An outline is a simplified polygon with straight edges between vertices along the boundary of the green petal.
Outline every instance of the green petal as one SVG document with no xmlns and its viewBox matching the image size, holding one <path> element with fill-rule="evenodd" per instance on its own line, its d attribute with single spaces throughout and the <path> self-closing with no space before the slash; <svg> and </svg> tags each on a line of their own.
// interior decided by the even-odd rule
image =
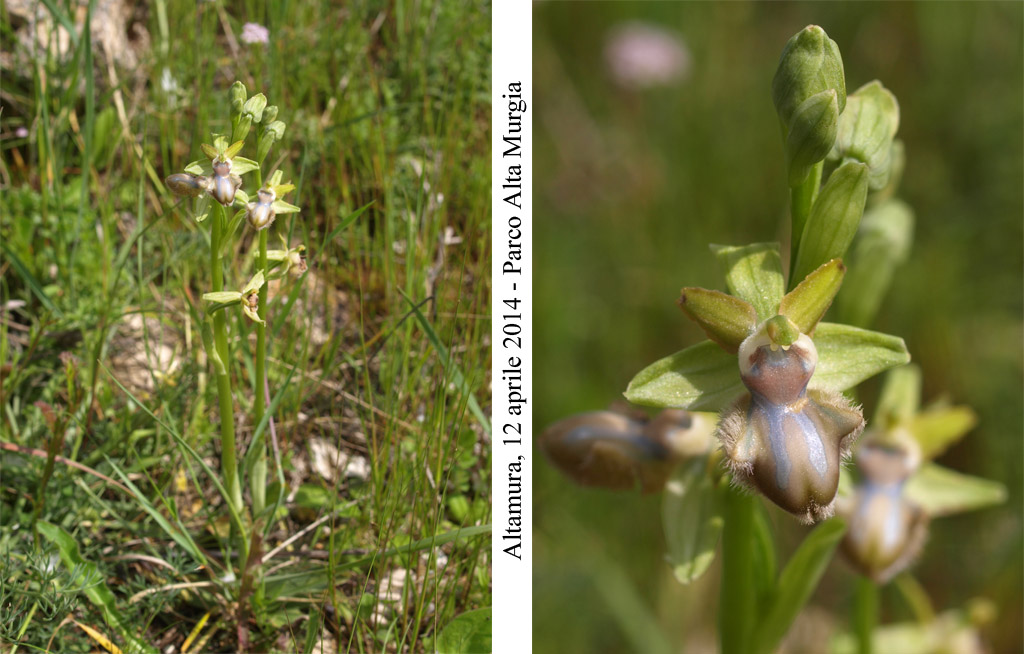
<svg viewBox="0 0 1024 654">
<path fill-rule="evenodd" d="M 908 481 L 904 489 L 904 496 L 918 504 L 931 516 L 940 516 L 969 511 L 999 504 L 1006 500 L 1006 488 L 1000 483 L 985 479 L 962 474 L 942 467 L 933 463 L 926 463 Z"/>
<path fill-rule="evenodd" d="M 212 161 L 218 157 L 219 151 L 214 145 L 203 143 L 201 145 L 201 149 L 208 158 Z"/>
<path fill-rule="evenodd" d="M 840 259 L 834 259 L 821 266 L 809 275 L 795 288 L 782 299 L 778 312 L 793 321 L 802 333 L 811 334 L 831 304 L 842 283 L 846 269 Z"/>
<path fill-rule="evenodd" d="M 662 508 L 663 527 L 668 548 L 668 560 L 679 583 L 688 584 L 702 576 L 714 559 L 715 551 L 723 526 L 723 520 L 716 490 L 711 477 L 707 471 L 707 457 L 698 457 L 678 468 L 665 487 Z"/>
<path fill-rule="evenodd" d="M 914 416 L 907 426 L 921 447 L 923 459 L 933 459 L 939 456 L 951 445 L 959 440 L 975 426 L 977 419 L 975 412 L 968 406 L 956 406 L 952 407 L 943 407 L 927 410 Z"/>
<path fill-rule="evenodd" d="M 819 323 L 813 339 L 819 358 L 815 372 L 809 384 L 810 389 L 844 391 L 883 371 L 909 362 L 910 356 L 901 338 L 845 325 L 830 323 Z"/>
<path fill-rule="evenodd" d="M 760 320 L 765 320 L 777 314 L 777 309 L 785 291 L 778 243 L 757 243 L 744 246 L 733 246 L 711 245 L 711 249 L 724 269 L 727 286 L 731 293 L 754 307 Z"/>
<path fill-rule="evenodd" d="M 711 341 L 704 341 L 653 363 L 634 377 L 624 394 L 630 402 L 653 407 L 716 410 L 724 408 L 746 391 L 741 381 L 736 357 L 725 352 L 716 344 Z"/>
<path fill-rule="evenodd" d="M 826 183 L 812 206 L 799 241 L 799 249 L 790 281 L 802 279 L 823 264 L 833 259 L 842 258 L 853 239 L 864 211 L 868 187 L 868 167 L 856 161 L 849 161 L 834 171 Z"/>
<path fill-rule="evenodd" d="M 710 339 L 723 347 L 727 352 L 736 353 L 740 344 L 751 332 L 757 324 L 757 316 L 753 306 L 737 298 L 718 291 L 692 287 L 683 288 L 679 303 L 684 312 L 701 327 Z"/>
</svg>

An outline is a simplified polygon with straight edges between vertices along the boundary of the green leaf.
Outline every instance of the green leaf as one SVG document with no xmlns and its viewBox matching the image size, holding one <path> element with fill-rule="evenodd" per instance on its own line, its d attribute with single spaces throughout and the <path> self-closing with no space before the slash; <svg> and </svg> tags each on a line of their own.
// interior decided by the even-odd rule
<svg viewBox="0 0 1024 654">
<path fill-rule="evenodd" d="M 791 279 L 791 284 L 802 279 L 823 264 L 833 259 L 842 258 L 853 239 L 864 211 L 868 186 L 868 167 L 856 161 L 849 161 L 834 171 L 822 188 L 812 207 L 803 229 Z"/>
<path fill-rule="evenodd" d="M 825 159 L 832 149 L 835 142 L 839 123 L 839 110 L 836 89 L 829 89 L 810 97 L 796 109 L 784 147 L 787 163 L 789 187 L 796 187 L 803 183 L 810 172 L 812 166 Z"/>
<path fill-rule="evenodd" d="M 766 653 L 774 651 L 797 615 L 806 603 L 819 581 L 846 529 L 846 523 L 839 519 L 831 519 L 817 526 L 801 544 L 783 570 L 776 586 L 755 628 L 752 642 L 757 647 L 757 651 Z"/>
<path fill-rule="evenodd" d="M 931 516 L 941 516 L 979 509 L 1003 503 L 1007 496 L 1006 488 L 998 482 L 963 474 L 932 463 L 926 463 L 909 479 L 904 489 L 904 496 L 918 504 Z"/>
<path fill-rule="evenodd" d="M 760 320 L 765 320 L 775 315 L 785 291 L 778 243 L 757 243 L 744 246 L 732 246 L 710 245 L 711 249 L 724 269 L 727 286 L 731 293 L 754 307 Z"/>
<path fill-rule="evenodd" d="M 924 411 L 914 416 L 907 426 L 921 447 L 921 454 L 924 459 L 933 459 L 939 456 L 951 445 L 959 440 L 975 426 L 977 419 L 975 412 L 968 406 L 955 406 L 951 407 L 938 407 Z"/>
<path fill-rule="evenodd" d="M 775 586 L 777 567 L 775 544 L 770 521 L 764 502 L 758 502 L 755 508 L 752 522 L 753 538 L 753 545 L 751 549 L 753 574 L 752 579 L 756 594 L 758 607 L 765 607 Z"/>
<path fill-rule="evenodd" d="M 232 174 L 239 175 L 245 174 L 254 170 L 258 170 L 261 166 L 256 161 L 243 157 L 234 157 L 232 160 L 231 170 Z"/>
<path fill-rule="evenodd" d="M 627 400 L 636 404 L 654 407 L 717 410 L 723 409 L 746 391 L 741 381 L 736 357 L 725 352 L 716 344 L 711 341 L 704 341 L 695 345 L 655 362 L 644 369 L 631 380 L 624 394 Z"/>
<path fill-rule="evenodd" d="M 82 558 L 77 543 L 72 536 L 59 526 L 42 520 L 36 522 L 39 533 L 56 546 L 63 565 L 70 571 L 77 570 L 81 580 L 89 579 L 90 583 L 86 585 L 84 591 L 90 602 L 100 610 L 107 624 L 116 630 L 126 642 L 125 650 L 129 653 L 158 654 L 157 649 L 136 638 L 128 622 L 118 611 L 115 597 L 99 573 L 95 564 Z"/>
<path fill-rule="evenodd" d="M 486 607 L 465 612 L 457 616 L 441 630 L 434 647 L 439 654 L 474 654 L 492 651 L 491 630 L 491 607 Z"/>
<path fill-rule="evenodd" d="M 854 160 L 866 164 L 869 169 L 869 187 L 875 191 L 885 187 L 889 179 L 892 148 L 893 141 L 899 125 L 899 105 L 894 95 L 876 80 L 864 85 L 848 97 L 846 109 L 840 118 L 835 146 L 829 158 L 835 161 Z"/>
<path fill-rule="evenodd" d="M 683 289 L 679 303 L 683 311 L 698 324 L 711 340 L 717 343 L 730 353 L 736 353 L 741 343 L 757 325 L 757 316 L 753 306 L 736 297 L 717 291 L 700 288 L 690 287 Z"/>
<path fill-rule="evenodd" d="M 914 212 L 908 205 L 898 200 L 890 200 L 866 211 L 853 246 L 846 260 L 849 270 L 836 303 L 839 317 L 842 322 L 859 326 L 866 326 L 872 323 L 892 282 L 896 268 L 905 261 L 909 253 L 914 231 Z"/>
<path fill-rule="evenodd" d="M 823 390 L 844 391 L 883 371 L 910 362 L 910 357 L 902 338 L 840 324 L 822 322 L 818 325 L 813 340 L 818 352 L 818 363 L 814 374 L 809 384 L 809 388 Z"/>
<path fill-rule="evenodd" d="M 831 304 L 842 283 L 846 269 L 841 260 L 834 259 L 822 265 L 809 275 L 781 300 L 778 312 L 792 321 L 802 333 L 811 334 Z"/>
<path fill-rule="evenodd" d="M 917 413 L 920 403 L 921 373 L 920 368 L 915 365 L 907 365 L 892 369 L 887 373 L 881 390 L 875 415 L 875 419 L 883 428 L 887 428 L 910 419 Z"/>
<path fill-rule="evenodd" d="M 665 486 L 662 508 L 663 527 L 668 547 L 667 558 L 673 569 L 676 578 L 680 583 L 688 584 L 702 576 L 713 561 L 723 525 L 717 491 L 707 470 L 708 462 L 707 457 L 696 457 L 678 468 Z"/>
</svg>

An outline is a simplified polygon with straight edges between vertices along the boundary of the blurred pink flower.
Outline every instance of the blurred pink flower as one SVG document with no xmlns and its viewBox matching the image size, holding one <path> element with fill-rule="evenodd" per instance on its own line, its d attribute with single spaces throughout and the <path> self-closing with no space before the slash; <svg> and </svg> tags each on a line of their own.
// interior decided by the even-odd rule
<svg viewBox="0 0 1024 654">
<path fill-rule="evenodd" d="M 243 25 L 243 29 L 240 38 L 244 43 L 251 44 L 261 43 L 264 44 L 269 44 L 269 30 L 265 27 L 257 23 L 248 22 Z"/>
<path fill-rule="evenodd" d="M 28 137 L 29 133 L 28 129 L 23 126 L 19 126 L 15 131 L 15 137 L 20 138 L 24 138 Z"/>
<path fill-rule="evenodd" d="M 680 35 L 652 24 L 639 22 L 628 22 L 615 27 L 606 38 L 605 58 L 611 74 L 617 83 L 625 87 L 637 89 L 670 85 L 681 81 L 687 77 L 690 69 L 690 54 Z"/>
</svg>

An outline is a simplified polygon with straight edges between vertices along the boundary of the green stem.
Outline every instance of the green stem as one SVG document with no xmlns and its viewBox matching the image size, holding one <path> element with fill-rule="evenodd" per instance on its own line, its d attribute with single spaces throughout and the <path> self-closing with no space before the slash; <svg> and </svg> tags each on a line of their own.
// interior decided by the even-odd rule
<svg viewBox="0 0 1024 654">
<path fill-rule="evenodd" d="M 853 625 L 858 644 L 858 654 L 872 654 L 872 635 L 877 624 L 879 607 L 879 588 L 874 582 L 864 576 L 859 576 L 856 583 L 853 612 Z"/>
<path fill-rule="evenodd" d="M 265 401 L 266 368 L 265 364 L 266 354 L 266 324 L 258 323 L 256 327 L 257 333 L 257 347 L 255 365 L 255 409 L 254 424 L 260 424 L 266 409 Z M 252 471 L 251 486 L 254 514 L 259 515 L 266 505 L 267 462 L 265 436 L 251 446 L 259 448 Z M 259 258 L 257 269 L 267 271 L 267 252 L 268 230 L 264 229 L 259 231 Z M 259 317 L 265 321 L 267 314 L 266 306 L 268 301 L 268 284 L 265 283 L 259 290 L 258 311 Z"/>
<path fill-rule="evenodd" d="M 213 314 L 214 348 L 221 365 L 215 365 L 220 409 L 220 424 L 222 459 L 222 468 L 225 484 L 230 496 L 228 500 L 232 502 L 240 514 L 242 510 L 241 486 L 238 477 L 237 454 L 233 415 L 234 407 L 229 372 L 229 355 L 225 312 L 221 310 Z M 214 200 L 210 218 L 212 222 L 210 266 L 211 264 L 213 292 L 224 291 L 223 270 L 220 255 L 220 248 L 225 218 L 224 207 Z"/>
<path fill-rule="evenodd" d="M 894 582 L 896 587 L 903 597 L 917 621 L 923 624 L 932 622 L 935 618 L 935 612 L 926 590 L 921 585 L 910 573 L 905 572 L 897 576 Z"/>
<path fill-rule="evenodd" d="M 798 186 L 791 188 L 791 222 L 792 232 L 791 236 L 790 263 L 791 277 L 797 258 L 801 239 L 811 208 L 820 188 L 823 168 L 823 161 L 814 165 L 805 181 Z M 790 279 L 791 288 L 801 281 Z"/>
<path fill-rule="evenodd" d="M 730 486 L 724 493 L 723 511 L 725 520 L 722 538 L 722 554 L 723 558 L 718 627 L 722 654 L 747 654 L 750 650 L 750 640 L 756 617 L 756 599 L 753 578 L 754 513 L 756 498 Z"/>
</svg>

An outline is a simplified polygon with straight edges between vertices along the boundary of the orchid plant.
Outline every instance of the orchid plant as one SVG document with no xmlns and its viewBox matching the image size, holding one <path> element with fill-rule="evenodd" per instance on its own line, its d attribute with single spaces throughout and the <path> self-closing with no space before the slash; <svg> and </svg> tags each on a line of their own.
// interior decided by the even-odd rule
<svg viewBox="0 0 1024 654">
<path fill-rule="evenodd" d="M 200 145 L 205 158 L 188 164 L 183 172 L 166 177 L 166 186 L 174 194 L 194 199 L 193 215 L 197 223 L 210 226 L 210 249 L 211 291 L 204 293 L 203 343 L 217 380 L 221 450 L 222 487 L 232 523 L 233 540 L 237 548 L 237 566 L 228 569 L 223 580 L 237 583 L 236 611 L 240 648 L 247 642 L 246 596 L 258 590 L 256 583 L 264 528 L 280 502 L 280 495 L 267 502 L 268 474 L 266 431 L 274 437 L 273 418 L 267 414 L 270 402 L 266 368 L 267 348 L 268 282 L 293 270 L 305 271 L 304 245 L 289 247 L 285 241 L 282 250 L 268 250 L 268 234 L 277 216 L 299 212 L 300 208 L 282 199 L 296 187 L 285 181 L 283 171 L 277 170 L 264 179 L 263 165 L 272 146 L 282 139 L 286 126 L 261 92 L 249 98 L 241 81 L 231 87 L 231 135 L 213 134 L 212 143 Z M 233 353 L 240 345 L 231 341 L 226 313 L 237 308 L 256 325 L 255 377 L 252 392 L 254 434 L 240 469 L 234 417 L 238 398 L 233 394 L 231 372 Z M 244 283 L 226 284 L 225 271 L 232 271 L 244 222 L 257 233 L 253 272 Z M 254 159 L 239 156 L 255 135 Z M 246 176 L 255 177 L 255 197 L 244 190 Z M 243 476 L 249 482 L 248 504 L 243 496 Z"/>
<path fill-rule="evenodd" d="M 586 484 L 623 488 L 623 471 L 631 472 L 632 486 L 652 490 L 652 479 L 664 480 L 664 524 L 669 560 L 680 583 L 691 583 L 709 568 L 721 538 L 723 563 L 719 617 L 720 649 L 726 653 L 773 652 L 810 596 L 840 541 L 848 558 L 872 588 L 904 570 L 921 548 L 929 515 L 984 506 L 1003 499 L 1000 486 L 924 464 L 974 424 L 970 409 L 942 407 L 917 414 L 919 377 L 902 338 L 867 330 L 912 239 L 913 211 L 894 197 L 903 169 L 904 149 L 896 137 L 900 111 L 895 96 L 876 80 L 848 95 L 840 50 L 821 28 L 811 25 L 794 35 L 784 48 L 771 88 L 780 123 L 790 195 L 791 241 L 787 249 L 776 243 L 710 246 L 724 272 L 725 291 L 683 287 L 679 303 L 686 316 L 696 322 L 709 338 L 648 365 L 630 381 L 624 397 L 635 404 L 701 417 L 717 411 L 716 448 L 680 415 L 674 418 L 688 436 L 667 441 L 656 429 L 624 426 L 623 416 L 602 419 L 571 417 L 547 429 L 539 442 L 551 461 L 567 475 Z M 767 514 L 758 494 L 807 524 L 818 523 L 779 574 Z M 857 455 L 860 482 L 854 486 L 844 465 L 866 425 L 861 408 L 852 399 L 860 382 L 892 368 L 878 412 Z M 857 634 L 861 652 L 872 652 L 872 629 Z M 873 598 L 866 594 L 855 609 L 855 623 Z M 704 443 L 681 456 L 675 442 Z M 822 321 L 835 299 L 837 322 Z M 788 250 L 788 277 L 782 255 Z"/>
</svg>

